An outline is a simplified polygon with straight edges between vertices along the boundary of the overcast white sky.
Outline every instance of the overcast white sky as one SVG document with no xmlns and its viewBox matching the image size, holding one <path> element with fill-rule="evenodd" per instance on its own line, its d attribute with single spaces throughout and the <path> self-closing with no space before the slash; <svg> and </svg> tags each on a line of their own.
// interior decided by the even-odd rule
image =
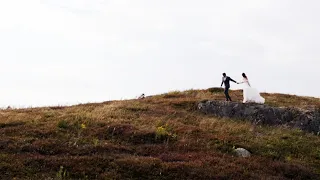
<svg viewBox="0 0 320 180">
<path fill-rule="evenodd" d="M 18 107 L 27 106 L 61 105 L 131 98 L 143 93 L 147 95 L 162 93 L 174 90 L 201 89 L 220 85 L 221 73 L 225 72 L 235 80 L 241 80 L 241 73 L 246 72 L 253 86 L 261 91 L 274 92 L 320 97 L 319 85 L 320 53 L 320 0 L 222 0 L 71 0 L 7 0 L 0 3 L 0 106 L 4 107 L 9 105 Z M 241 88 L 241 85 L 232 84 L 233 89 Z"/>
</svg>

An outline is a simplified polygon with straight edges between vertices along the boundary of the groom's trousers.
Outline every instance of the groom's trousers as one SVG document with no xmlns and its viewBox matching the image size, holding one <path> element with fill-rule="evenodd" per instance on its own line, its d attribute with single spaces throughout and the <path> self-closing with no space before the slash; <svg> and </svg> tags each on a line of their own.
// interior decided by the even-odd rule
<svg viewBox="0 0 320 180">
<path fill-rule="evenodd" d="M 229 88 L 231 87 L 225 87 L 224 92 L 226 97 L 226 101 L 232 101 L 230 96 L 229 93 Z"/>
</svg>

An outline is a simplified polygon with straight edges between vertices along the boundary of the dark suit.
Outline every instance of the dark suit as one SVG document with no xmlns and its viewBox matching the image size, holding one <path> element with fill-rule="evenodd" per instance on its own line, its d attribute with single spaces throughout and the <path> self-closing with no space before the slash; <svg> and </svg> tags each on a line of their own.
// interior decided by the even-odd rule
<svg viewBox="0 0 320 180">
<path fill-rule="evenodd" d="M 232 101 L 230 96 L 229 95 L 228 90 L 229 92 L 230 85 L 230 81 L 234 82 L 235 83 L 237 82 L 235 81 L 229 77 L 227 76 L 225 77 L 223 77 L 222 80 L 221 87 L 224 83 L 225 87 L 225 88 L 224 92 L 226 97 L 226 101 Z"/>
</svg>

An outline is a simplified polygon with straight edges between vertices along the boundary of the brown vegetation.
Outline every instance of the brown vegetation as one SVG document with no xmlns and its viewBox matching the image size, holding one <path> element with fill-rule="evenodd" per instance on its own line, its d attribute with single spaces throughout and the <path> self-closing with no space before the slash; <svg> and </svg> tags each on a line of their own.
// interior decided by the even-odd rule
<svg viewBox="0 0 320 180">
<path fill-rule="evenodd" d="M 305 133 L 298 130 L 281 127 L 254 126 L 247 122 L 216 118 L 199 113 L 196 109 L 196 104 L 202 100 L 209 99 L 224 100 L 222 90 L 218 88 L 213 88 L 206 90 L 192 90 L 181 92 L 172 92 L 139 100 L 116 101 L 94 104 L 87 104 L 68 107 L 54 107 L 0 110 L 0 179 L 142 179 L 317 179 L 320 173 L 320 136 Z M 274 106 L 292 106 L 302 108 L 315 107 L 320 108 L 320 100 L 316 98 L 263 93 L 267 104 Z M 233 150 L 238 147 L 242 147 L 247 149 L 254 155 L 249 158 L 242 158 L 236 157 Z M 241 101 L 242 97 L 241 91 L 230 91 L 231 96 L 237 101 Z"/>
</svg>

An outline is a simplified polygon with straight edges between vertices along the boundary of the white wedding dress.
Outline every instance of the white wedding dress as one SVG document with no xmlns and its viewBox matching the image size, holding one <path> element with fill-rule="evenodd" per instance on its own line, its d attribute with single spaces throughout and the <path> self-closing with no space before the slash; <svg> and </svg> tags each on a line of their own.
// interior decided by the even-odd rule
<svg viewBox="0 0 320 180">
<path fill-rule="evenodd" d="M 265 103 L 265 99 L 264 98 L 260 96 L 260 94 L 257 89 L 251 87 L 249 82 L 248 79 L 244 78 L 242 83 L 241 81 L 240 83 L 244 84 L 243 91 L 243 103 L 258 103 L 263 104 Z"/>
</svg>

